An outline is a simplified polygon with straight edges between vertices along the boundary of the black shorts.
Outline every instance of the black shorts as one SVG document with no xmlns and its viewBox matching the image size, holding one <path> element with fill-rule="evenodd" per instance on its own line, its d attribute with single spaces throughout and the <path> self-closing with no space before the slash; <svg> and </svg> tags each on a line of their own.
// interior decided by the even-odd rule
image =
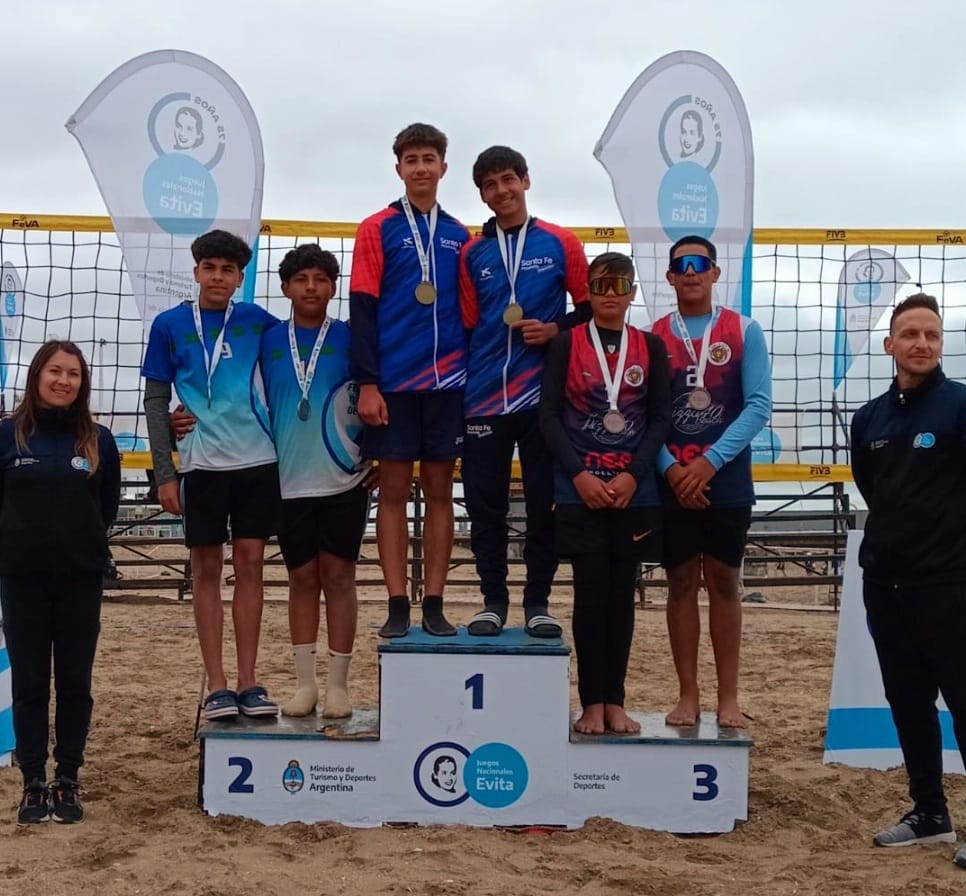
<svg viewBox="0 0 966 896">
<path fill-rule="evenodd" d="M 362 458 L 375 460 L 434 461 L 454 460 L 461 456 L 464 436 L 463 394 L 461 390 L 383 393 L 390 422 L 382 427 L 365 426 L 361 446 Z"/>
<path fill-rule="evenodd" d="M 647 563 L 660 563 L 662 548 L 663 510 L 659 507 L 630 506 L 626 508 L 594 510 L 582 504 L 557 504 L 555 510 L 555 542 L 558 555 L 565 558 L 581 554 L 600 554 Z"/>
<path fill-rule="evenodd" d="M 688 510 L 676 505 L 665 505 L 664 551 L 662 565 L 667 569 L 677 566 L 696 556 L 706 554 L 713 557 L 729 567 L 740 568 L 744 556 L 751 519 L 751 506 L 711 508 L 704 510 Z"/>
<path fill-rule="evenodd" d="M 247 538 L 267 539 L 276 531 L 280 500 L 280 490 L 277 463 L 272 463 L 244 469 L 223 471 L 194 470 L 185 474 L 181 483 L 181 493 L 185 538 L 185 544 L 189 547 L 217 545 L 227 543 L 229 535 L 229 521 L 232 539 Z"/>
<path fill-rule="evenodd" d="M 309 562 L 321 553 L 329 553 L 352 562 L 358 561 L 369 512 L 369 490 L 360 485 L 348 491 L 333 495 L 282 500 L 278 541 L 287 569 L 295 569 Z"/>
</svg>

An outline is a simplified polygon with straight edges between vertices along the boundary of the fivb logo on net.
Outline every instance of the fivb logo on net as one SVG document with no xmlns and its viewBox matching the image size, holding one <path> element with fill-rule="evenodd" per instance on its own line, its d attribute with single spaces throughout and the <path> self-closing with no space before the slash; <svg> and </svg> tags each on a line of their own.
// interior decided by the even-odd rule
<svg viewBox="0 0 966 896">
<path fill-rule="evenodd" d="M 662 116 L 658 131 L 658 140 L 662 156 L 669 169 L 663 176 L 658 193 L 658 213 L 661 226 L 672 241 L 687 233 L 710 239 L 717 225 L 719 210 L 718 192 L 711 174 L 719 160 L 722 148 L 722 135 L 718 117 L 711 102 L 696 95 L 685 94 L 672 101 Z"/>
<path fill-rule="evenodd" d="M 856 281 L 853 285 L 852 290 L 853 297 L 856 302 L 871 305 L 877 301 L 882 293 L 881 282 L 885 275 L 882 267 L 877 261 L 867 260 L 857 266 L 855 273 Z"/>
<path fill-rule="evenodd" d="M 181 236 L 199 235 L 210 229 L 218 213 L 218 191 L 212 172 L 224 155 L 226 143 L 226 129 L 214 104 L 203 97 L 189 92 L 174 92 L 161 97 L 152 107 L 147 118 L 147 136 L 158 157 L 149 164 L 143 177 L 143 198 L 149 213 L 157 224 L 168 233 Z"/>
</svg>

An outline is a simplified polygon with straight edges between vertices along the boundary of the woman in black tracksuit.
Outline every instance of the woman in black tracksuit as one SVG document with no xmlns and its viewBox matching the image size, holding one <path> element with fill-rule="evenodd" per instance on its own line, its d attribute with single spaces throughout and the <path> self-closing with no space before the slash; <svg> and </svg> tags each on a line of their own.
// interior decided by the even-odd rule
<svg viewBox="0 0 966 896">
<path fill-rule="evenodd" d="M 52 340 L 42 346 L 29 366 L 24 397 L 12 416 L 0 422 L 0 602 L 12 676 L 13 714 L 17 758 L 24 778 L 24 793 L 18 812 L 18 824 L 46 821 L 76 822 L 84 818 L 78 782 L 92 710 L 91 676 L 98 635 L 103 575 L 108 559 L 107 530 L 116 517 L 120 488 L 120 458 L 110 431 L 94 422 L 89 405 L 91 386 L 89 370 L 80 350 L 73 342 Z M 46 784 L 49 732 L 50 667 L 52 654 L 56 689 L 54 779 Z"/>
</svg>

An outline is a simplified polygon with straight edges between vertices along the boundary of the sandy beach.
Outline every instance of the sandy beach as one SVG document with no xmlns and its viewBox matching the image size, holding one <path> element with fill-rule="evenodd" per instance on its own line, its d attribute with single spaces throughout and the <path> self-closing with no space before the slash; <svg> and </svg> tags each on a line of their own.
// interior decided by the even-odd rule
<svg viewBox="0 0 966 896">
<path fill-rule="evenodd" d="M 533 834 L 461 827 L 350 829 L 333 823 L 269 827 L 239 818 L 210 818 L 197 808 L 198 746 L 192 735 L 201 669 L 190 604 L 159 595 L 113 595 L 105 601 L 95 676 L 95 710 L 83 780 L 88 818 L 82 825 L 17 827 L 14 818 L 21 787 L 18 769 L 0 769 L 0 893 L 75 894 L 80 888 L 103 896 L 170 893 L 185 896 L 364 893 L 489 894 L 594 893 L 677 894 L 949 894 L 961 892 L 966 876 L 951 864 L 953 846 L 882 850 L 871 846 L 871 834 L 906 811 L 906 782 L 902 769 L 883 773 L 821 764 L 837 619 L 818 588 L 766 591 L 766 604 L 746 607 L 742 696 L 753 739 L 748 821 L 726 835 L 674 836 L 594 818 L 580 830 Z M 666 709 L 676 694 L 660 595 L 639 611 L 628 679 L 629 709 Z M 354 704 L 373 707 L 377 696 L 376 630 L 384 612 L 378 589 L 365 589 L 351 679 Z M 283 697 L 291 687 L 284 592 L 273 589 L 264 620 L 259 673 L 273 694 Z M 961 778 L 948 778 L 952 816 L 966 824 L 966 785 Z M 713 671 L 706 633 L 701 651 L 705 709 L 712 709 Z M 449 600 L 453 621 L 465 622 L 477 606 L 469 590 Z M 562 587 L 554 599 L 569 628 L 569 592 Z M 572 707 L 577 704 L 572 662 Z"/>
</svg>

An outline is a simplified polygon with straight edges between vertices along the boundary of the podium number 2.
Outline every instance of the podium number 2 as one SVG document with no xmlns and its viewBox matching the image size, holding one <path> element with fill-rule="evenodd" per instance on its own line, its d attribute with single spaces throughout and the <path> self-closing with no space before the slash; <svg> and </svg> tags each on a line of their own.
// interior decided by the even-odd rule
<svg viewBox="0 0 966 896">
<path fill-rule="evenodd" d="M 714 766 L 707 764 L 697 764 L 692 768 L 695 775 L 695 789 L 692 794 L 693 801 L 712 801 L 718 796 L 719 790 L 718 786 L 715 782 L 717 778 L 717 771 Z"/>
<path fill-rule="evenodd" d="M 238 767 L 239 773 L 235 779 L 228 785 L 228 793 L 244 793 L 249 794 L 254 792 L 254 786 L 247 782 L 253 770 L 253 762 L 247 757 L 236 756 L 228 758 L 228 763 L 229 767 Z"/>
<path fill-rule="evenodd" d="M 464 690 L 472 690 L 472 709 L 477 710 L 483 709 L 483 673 L 477 673 L 466 680 L 464 684 Z"/>
</svg>

